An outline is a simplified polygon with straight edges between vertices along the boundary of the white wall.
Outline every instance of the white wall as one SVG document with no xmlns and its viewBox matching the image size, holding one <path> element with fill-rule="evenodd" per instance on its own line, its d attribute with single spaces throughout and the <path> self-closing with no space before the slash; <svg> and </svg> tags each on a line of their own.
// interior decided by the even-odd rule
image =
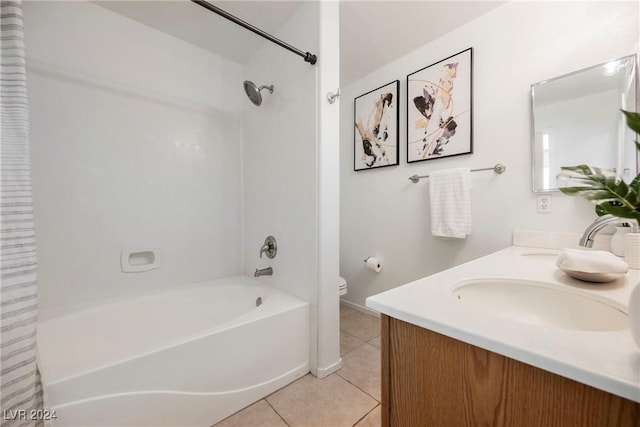
<svg viewBox="0 0 640 427">
<path fill-rule="evenodd" d="M 638 24 L 639 6 L 637 2 L 510 2 L 343 88 L 343 105 L 341 116 L 341 272 L 349 284 L 349 293 L 344 299 L 363 306 L 366 297 L 511 245 L 511 234 L 514 229 L 581 232 L 595 216 L 592 205 L 583 200 L 553 193 L 551 214 L 536 214 L 536 195 L 531 191 L 530 84 L 637 52 L 639 36 Z M 474 49 L 473 121 L 474 154 L 410 164 L 406 160 L 406 75 L 469 47 Z M 353 98 L 396 79 L 401 79 L 400 148 L 401 166 L 359 172 L 353 172 Z M 430 236 L 428 183 L 425 179 L 416 185 L 407 180 L 409 176 L 444 168 L 466 166 L 473 168 L 492 166 L 499 162 L 505 163 L 508 169 L 504 175 L 482 172 L 472 174 L 472 234 L 465 240 L 447 240 Z M 368 255 L 384 259 L 384 269 L 379 275 L 365 269 L 363 261 Z"/>
<path fill-rule="evenodd" d="M 41 319 L 66 308 L 241 273 L 241 151 L 242 127 L 241 66 L 87 2 L 24 2 L 24 10 L 31 122 L 32 169 L 38 248 Z M 120 251 L 150 247 L 160 253 L 160 268 L 144 273 L 121 273 Z"/>
</svg>

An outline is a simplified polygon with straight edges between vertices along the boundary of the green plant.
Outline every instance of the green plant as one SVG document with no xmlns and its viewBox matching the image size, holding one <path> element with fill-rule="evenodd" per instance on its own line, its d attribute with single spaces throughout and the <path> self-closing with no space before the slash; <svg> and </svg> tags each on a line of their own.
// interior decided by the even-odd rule
<svg viewBox="0 0 640 427">
<path fill-rule="evenodd" d="M 580 196 L 592 201 L 596 204 L 595 211 L 598 216 L 610 214 L 623 218 L 632 218 L 640 222 L 640 173 L 628 184 L 608 170 L 586 165 L 561 167 L 559 177 L 575 182 L 580 185 L 559 188 L 563 193 L 572 196 Z M 627 126 L 640 135 L 640 113 L 621 110 L 625 116 Z M 640 141 L 635 140 L 636 148 L 640 151 Z"/>
</svg>

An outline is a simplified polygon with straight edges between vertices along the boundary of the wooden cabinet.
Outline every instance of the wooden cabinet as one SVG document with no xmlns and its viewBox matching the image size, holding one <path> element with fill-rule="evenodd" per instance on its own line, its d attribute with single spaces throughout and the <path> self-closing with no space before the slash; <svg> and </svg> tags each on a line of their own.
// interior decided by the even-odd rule
<svg viewBox="0 0 640 427">
<path fill-rule="evenodd" d="M 426 427 L 431 426 L 547 426 L 578 427 L 627 426 L 640 427 L 640 404 L 503 356 L 390 317 L 382 314 L 382 426 Z"/>
</svg>

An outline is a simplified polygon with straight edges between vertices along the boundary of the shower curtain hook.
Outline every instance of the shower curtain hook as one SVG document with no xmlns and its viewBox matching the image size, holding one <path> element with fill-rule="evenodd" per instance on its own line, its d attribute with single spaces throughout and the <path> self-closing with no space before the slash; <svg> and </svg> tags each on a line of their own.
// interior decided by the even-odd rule
<svg viewBox="0 0 640 427">
<path fill-rule="evenodd" d="M 341 96 L 341 92 L 340 88 L 338 88 L 336 93 L 329 92 L 327 95 L 327 99 L 330 104 L 333 104 L 337 98 Z"/>
</svg>

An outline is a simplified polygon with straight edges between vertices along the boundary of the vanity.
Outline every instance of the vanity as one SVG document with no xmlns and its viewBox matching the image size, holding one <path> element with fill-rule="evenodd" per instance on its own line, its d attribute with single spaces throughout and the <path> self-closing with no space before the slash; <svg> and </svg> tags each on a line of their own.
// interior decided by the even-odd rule
<svg viewBox="0 0 640 427">
<path fill-rule="evenodd" d="M 628 328 L 627 306 L 632 288 L 640 282 L 640 270 L 632 270 L 609 283 L 590 283 L 571 278 L 554 265 L 560 249 L 544 245 L 520 246 L 518 241 L 528 240 L 514 235 L 514 246 L 368 298 L 365 305 L 381 313 L 382 365 L 382 426 L 494 425 L 515 426 L 640 426 L 640 349 L 635 343 Z"/>
</svg>

